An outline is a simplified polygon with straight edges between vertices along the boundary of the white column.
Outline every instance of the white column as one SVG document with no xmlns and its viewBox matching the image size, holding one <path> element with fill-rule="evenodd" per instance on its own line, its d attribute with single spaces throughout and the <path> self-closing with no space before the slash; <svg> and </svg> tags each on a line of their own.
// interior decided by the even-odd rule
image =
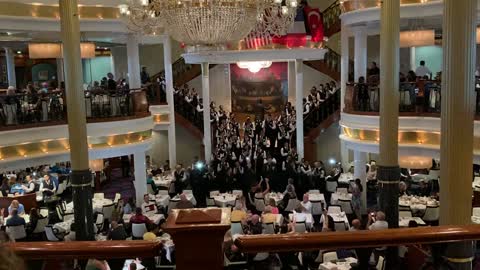
<svg viewBox="0 0 480 270">
<path fill-rule="evenodd" d="M 288 64 L 288 100 L 292 105 L 295 104 L 295 98 L 296 94 L 295 88 L 296 90 L 295 69 L 295 62 L 291 61 L 289 61 Z"/>
<path fill-rule="evenodd" d="M 58 86 L 60 89 L 61 83 L 62 82 L 64 82 L 64 63 L 62 58 L 58 58 L 56 59 L 57 71 L 57 76 Z"/>
<path fill-rule="evenodd" d="M 304 132 L 303 127 L 304 129 L 303 120 L 303 62 L 300 58 L 295 61 L 295 70 L 296 92 L 296 101 L 295 105 L 296 113 L 296 141 L 297 139 L 296 146 L 299 160 L 304 158 Z"/>
<path fill-rule="evenodd" d="M 411 47 L 410 50 L 410 70 L 416 70 L 417 63 L 416 62 L 416 51 L 415 47 Z"/>
<path fill-rule="evenodd" d="M 211 160 L 212 148 L 211 123 L 210 122 L 210 110 L 209 75 L 209 63 L 201 63 L 202 73 L 202 83 L 203 105 L 203 112 L 204 134 L 204 143 L 205 159 L 208 164 Z"/>
<path fill-rule="evenodd" d="M 359 76 L 363 76 L 366 80 L 367 58 L 367 30 L 365 26 L 360 26 L 353 29 L 354 35 L 354 81 L 358 81 Z"/>
<path fill-rule="evenodd" d="M 345 95 L 347 87 L 349 71 L 349 34 L 348 30 L 346 26 L 342 24 L 341 31 L 341 110 L 339 111 L 343 112 L 345 105 L 344 98 L 345 100 Z"/>
<path fill-rule="evenodd" d="M 471 223 L 472 189 L 473 136 L 474 132 L 473 127 L 475 102 L 474 77 L 476 53 L 476 13 L 477 1 L 469 0 L 462 1 L 444 0 L 443 32 L 443 67 L 441 93 L 442 97 L 441 104 L 441 143 L 440 147 L 441 175 L 440 220 L 441 225 L 463 225 Z"/>
<path fill-rule="evenodd" d="M 5 48 L 5 55 L 6 59 L 7 73 L 9 86 L 17 87 L 16 82 L 15 63 L 14 56 L 14 52 L 9 48 Z"/>
<path fill-rule="evenodd" d="M 128 67 L 129 85 L 131 89 L 136 89 L 141 88 L 140 68 L 139 51 L 139 45 L 138 36 L 135 34 L 127 34 L 127 49 Z"/>
<path fill-rule="evenodd" d="M 354 151 L 354 179 L 360 179 L 363 187 L 362 198 L 361 196 L 362 204 L 361 210 L 362 214 L 366 213 L 367 199 L 367 191 L 366 186 L 367 188 L 366 177 L 367 176 L 366 169 L 366 164 L 367 162 L 366 157 L 366 153 L 359 151 Z"/>
<path fill-rule="evenodd" d="M 146 172 L 146 164 L 145 153 L 146 152 L 142 151 L 134 154 L 134 185 L 136 197 L 136 205 L 139 206 L 142 204 L 143 200 L 143 196 L 147 193 Z"/>
<path fill-rule="evenodd" d="M 169 125 L 168 129 L 169 153 L 170 168 L 174 168 L 176 164 L 176 138 L 175 121 L 174 98 L 173 94 L 174 90 L 173 82 L 172 59 L 171 40 L 168 34 L 165 39 L 163 44 L 164 52 L 164 63 L 165 73 L 166 93 L 167 101 L 169 108 Z"/>
</svg>

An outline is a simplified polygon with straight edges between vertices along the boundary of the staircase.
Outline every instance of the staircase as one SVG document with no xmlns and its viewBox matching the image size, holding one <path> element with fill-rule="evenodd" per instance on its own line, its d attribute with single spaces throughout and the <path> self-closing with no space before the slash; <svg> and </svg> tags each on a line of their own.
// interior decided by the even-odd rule
<svg viewBox="0 0 480 270">
<path fill-rule="evenodd" d="M 322 132 L 334 123 L 338 121 L 340 117 L 340 91 L 336 91 L 336 93 L 321 104 L 318 109 L 310 112 L 304 119 L 305 151 L 305 158 L 308 160 L 316 160 L 316 147 L 314 147 L 314 141 Z M 175 96 L 175 118 L 176 122 L 188 130 L 197 138 L 203 139 L 203 115 L 195 115 L 195 108 L 188 103 L 182 98 Z M 305 64 L 314 69 L 329 76 L 336 81 L 340 81 L 340 64 L 341 58 L 339 54 L 327 46 L 328 51 L 323 60 L 308 61 L 304 61 Z M 174 87 L 181 87 L 196 77 L 201 75 L 201 69 L 200 65 L 187 64 L 183 58 L 180 58 L 172 64 Z M 341 12 L 339 1 L 336 1 L 323 12 L 324 28 L 325 36 L 330 36 L 340 31 L 341 27 L 339 16 Z M 164 95 L 163 90 L 155 83 L 151 84 L 155 89 L 156 96 L 160 96 Z M 152 77 L 151 81 L 156 82 L 158 78 L 164 78 L 164 70 Z M 158 104 L 155 100 L 151 104 Z M 210 65 L 211 68 L 216 65 Z"/>
</svg>

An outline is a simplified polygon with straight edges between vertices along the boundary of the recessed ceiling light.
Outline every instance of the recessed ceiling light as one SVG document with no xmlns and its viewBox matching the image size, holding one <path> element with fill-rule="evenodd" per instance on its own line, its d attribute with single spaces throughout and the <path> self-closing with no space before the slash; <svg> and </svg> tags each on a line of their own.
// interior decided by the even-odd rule
<svg viewBox="0 0 480 270">
<path fill-rule="evenodd" d="M 22 52 L 21 51 L 17 51 L 17 54 L 22 54 Z"/>
</svg>

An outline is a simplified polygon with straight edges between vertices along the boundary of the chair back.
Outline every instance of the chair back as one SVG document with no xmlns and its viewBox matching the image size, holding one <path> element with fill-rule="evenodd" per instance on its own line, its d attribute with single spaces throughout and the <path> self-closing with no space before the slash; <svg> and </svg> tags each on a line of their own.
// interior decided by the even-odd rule
<svg viewBox="0 0 480 270">
<path fill-rule="evenodd" d="M 67 183 L 63 182 L 59 184 L 58 187 L 57 192 L 56 190 L 56 195 L 59 195 L 63 194 L 63 193 L 65 189 L 66 184 Z"/>
<path fill-rule="evenodd" d="M 405 206 L 399 205 L 399 211 L 410 211 L 411 213 L 411 209 L 410 206 Z"/>
<path fill-rule="evenodd" d="M 332 251 L 334 252 L 329 252 L 323 253 L 323 263 L 334 261 L 339 259 L 338 258 L 336 251 Z"/>
<path fill-rule="evenodd" d="M 132 224 L 132 236 L 136 238 L 143 238 L 143 236 L 147 231 L 146 224 L 144 223 L 140 223 L 142 224 Z"/>
<path fill-rule="evenodd" d="M 232 195 L 234 195 L 238 197 L 242 197 L 243 195 L 243 191 L 241 190 L 233 190 L 232 193 Z"/>
<path fill-rule="evenodd" d="M 335 193 L 338 185 L 338 183 L 331 177 L 332 178 L 328 178 L 326 182 L 326 188 L 327 192 L 334 193 Z"/>
<path fill-rule="evenodd" d="M 92 198 L 97 199 L 104 199 L 104 193 L 94 193 L 94 197 Z"/>
<path fill-rule="evenodd" d="M 193 196 L 193 191 L 191 190 L 183 190 L 183 193 L 186 194 L 192 194 Z"/>
<path fill-rule="evenodd" d="M 33 231 L 33 233 L 41 233 L 45 232 L 45 226 L 48 225 L 48 215 L 47 217 L 43 217 L 39 219 L 38 220 L 36 226 Z"/>
<path fill-rule="evenodd" d="M 284 211 L 290 212 L 294 211 L 294 210 L 297 206 L 299 202 L 297 199 L 289 199 L 287 206 Z"/>
<path fill-rule="evenodd" d="M 66 222 L 74 219 L 74 213 L 67 213 L 69 214 L 65 214 L 63 217 L 64 222 Z"/>
<path fill-rule="evenodd" d="M 263 261 L 267 259 L 269 257 L 269 253 L 257 253 L 255 257 L 254 256 L 253 261 Z"/>
<path fill-rule="evenodd" d="M 345 221 L 344 223 L 344 221 L 334 221 L 335 231 L 346 231 Z"/>
<path fill-rule="evenodd" d="M 206 200 L 207 207 L 216 207 L 215 200 L 212 198 L 207 197 Z"/>
<path fill-rule="evenodd" d="M 48 208 L 44 207 L 40 207 L 39 210 L 39 212 L 40 216 L 44 217 L 48 217 L 49 216 L 49 212 Z"/>
<path fill-rule="evenodd" d="M 321 215 L 323 213 L 323 209 L 322 202 L 320 201 L 311 201 L 312 205 L 312 215 Z"/>
<path fill-rule="evenodd" d="M 26 238 L 27 235 L 26 234 L 25 226 L 23 225 L 17 225 L 15 226 L 7 226 L 6 229 L 7 234 L 13 239 L 17 240 Z"/>
<path fill-rule="evenodd" d="M 342 212 L 342 207 L 339 205 L 333 205 L 329 206 L 327 210 L 328 214 L 337 214 Z"/>
<path fill-rule="evenodd" d="M 304 233 L 308 230 L 306 230 L 306 225 L 305 221 L 301 222 L 295 222 L 295 232 L 298 233 Z"/>
<path fill-rule="evenodd" d="M 399 211 L 399 216 L 400 218 L 405 217 L 412 217 L 412 212 L 410 211 Z"/>
<path fill-rule="evenodd" d="M 314 190 L 309 190 L 308 193 L 311 194 L 320 194 L 320 191 L 316 189 L 312 189 Z"/>
<path fill-rule="evenodd" d="M 149 184 L 147 184 L 147 192 L 148 194 L 152 194 L 155 195 L 155 193 L 151 185 Z"/>
<path fill-rule="evenodd" d="M 104 215 L 101 213 L 97 213 L 97 217 L 95 223 L 96 226 L 98 231 L 101 231 L 103 229 L 104 221 Z"/>
<path fill-rule="evenodd" d="M 341 207 L 342 210 L 347 214 L 353 214 L 353 210 L 352 208 L 351 201 L 349 200 L 344 200 L 340 199 L 339 198 L 338 203 Z"/>
<path fill-rule="evenodd" d="M 383 256 L 379 256 L 377 264 L 375 269 L 378 270 L 384 270 L 385 266 L 385 260 Z"/>
<path fill-rule="evenodd" d="M 275 234 L 274 227 L 274 223 L 264 223 L 263 226 L 263 234 Z"/>
<path fill-rule="evenodd" d="M 114 204 L 118 204 L 118 202 L 121 198 L 121 194 L 119 193 L 115 193 L 114 202 L 113 200 Z"/>
<path fill-rule="evenodd" d="M 168 190 L 159 190 L 158 193 L 160 195 L 168 195 Z"/>
<path fill-rule="evenodd" d="M 104 219 L 111 221 L 112 213 L 114 209 L 114 205 L 113 203 L 109 205 L 104 205 L 102 208 L 102 212 L 104 216 Z"/>
<path fill-rule="evenodd" d="M 241 222 L 231 222 L 231 234 L 233 235 L 238 234 L 242 234 L 242 235 L 244 234 Z"/>
<path fill-rule="evenodd" d="M 265 207 L 265 203 L 264 198 L 256 198 L 254 199 L 255 201 L 255 207 L 257 211 L 262 212 L 264 211 Z"/>
<path fill-rule="evenodd" d="M 429 222 L 430 221 L 438 221 L 439 219 L 440 212 L 440 208 L 439 206 L 431 207 L 427 205 L 427 207 L 424 215 L 422 219 L 425 221 Z"/>
<path fill-rule="evenodd" d="M 473 207 L 472 211 L 472 215 L 476 217 L 480 217 L 480 207 Z"/>
<path fill-rule="evenodd" d="M 45 231 L 48 242 L 49 241 L 57 242 L 61 240 L 55 235 L 55 234 L 53 230 L 53 226 L 52 225 L 49 225 L 45 226 Z"/>
<path fill-rule="evenodd" d="M 63 221 L 63 212 L 60 205 L 57 205 L 56 207 L 56 211 L 58 219 L 61 221 Z"/>
<path fill-rule="evenodd" d="M 343 187 L 342 188 L 338 187 L 336 189 L 336 193 L 345 194 L 349 193 L 348 192 L 348 189 Z"/>
</svg>

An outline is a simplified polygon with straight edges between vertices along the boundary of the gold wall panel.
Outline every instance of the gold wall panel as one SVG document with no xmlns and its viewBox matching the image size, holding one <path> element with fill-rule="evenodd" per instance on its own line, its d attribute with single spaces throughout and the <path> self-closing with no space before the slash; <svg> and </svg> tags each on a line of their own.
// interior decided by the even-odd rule
<svg viewBox="0 0 480 270">
<path fill-rule="evenodd" d="M 67 151 L 70 149 L 67 137 L 59 139 L 45 140 L 37 142 L 29 142 L 16 145 L 1 147 L 0 150 L 0 160 L 14 158 L 34 156 L 36 155 Z M 145 130 L 147 131 L 136 132 L 125 134 L 97 137 L 88 137 L 88 145 L 90 149 L 110 147 L 120 146 L 128 144 L 141 142 L 151 137 L 151 130 Z"/>
<path fill-rule="evenodd" d="M 0 2 L 0 15 L 9 16 L 31 17 L 46 18 L 56 19 L 60 19 L 59 6 L 38 5 L 10 2 Z M 120 18 L 119 8 L 114 7 L 80 6 L 79 9 L 79 18 L 84 19 L 116 19 Z"/>
<path fill-rule="evenodd" d="M 441 137 L 440 132 L 414 131 L 399 131 L 398 136 L 398 144 L 408 144 L 429 145 L 440 146 L 440 139 Z M 373 142 L 377 143 L 379 140 L 379 131 L 375 130 L 369 130 L 355 129 L 343 126 L 342 128 L 345 135 L 351 139 L 363 141 L 368 142 Z M 474 137 L 474 150 L 480 150 L 480 137 Z"/>
<path fill-rule="evenodd" d="M 346 0 L 341 4 L 342 8 L 343 13 L 344 12 L 348 12 L 356 10 L 365 9 L 367 8 L 380 7 L 381 0 Z M 414 4 L 420 4 L 430 2 L 436 2 L 440 0 L 400 0 L 401 5 Z"/>
</svg>

